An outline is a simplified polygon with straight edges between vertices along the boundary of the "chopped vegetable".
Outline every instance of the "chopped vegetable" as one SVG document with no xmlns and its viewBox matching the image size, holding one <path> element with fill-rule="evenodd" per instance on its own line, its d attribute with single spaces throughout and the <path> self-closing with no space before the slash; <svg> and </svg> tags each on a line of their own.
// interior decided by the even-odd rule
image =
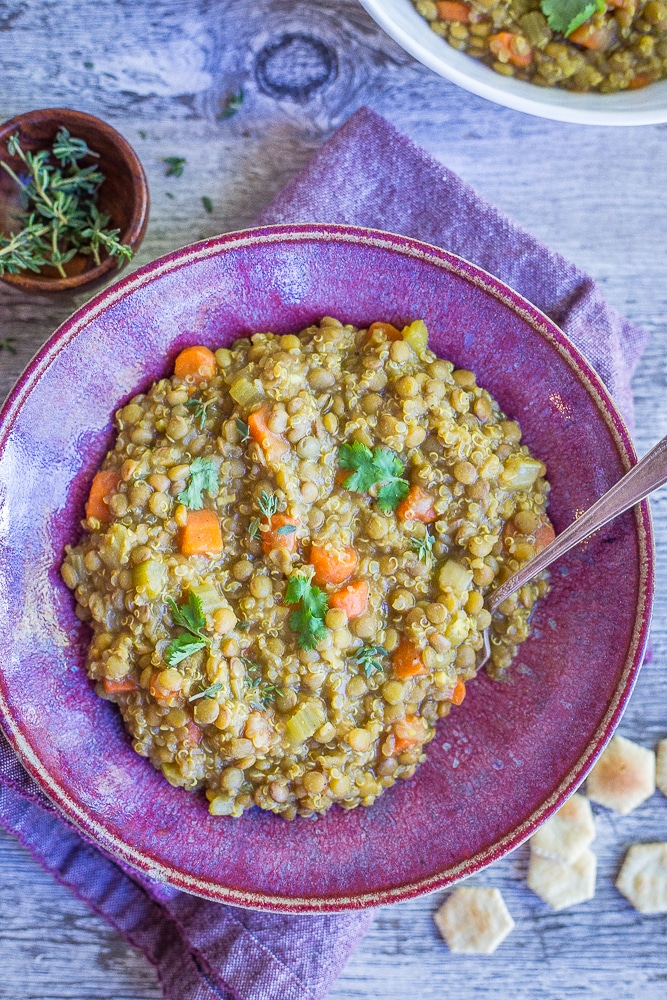
<svg viewBox="0 0 667 1000">
<path fill-rule="evenodd" d="M 191 744 L 197 745 L 201 742 L 203 735 L 202 731 L 198 725 L 193 720 L 189 720 L 186 724 L 187 735 L 186 738 L 187 742 Z"/>
<path fill-rule="evenodd" d="M 353 492 L 369 492 L 373 487 L 377 487 L 376 494 L 378 505 L 383 512 L 394 511 L 402 500 L 407 496 L 410 488 L 409 483 L 401 477 L 405 467 L 396 454 L 388 448 L 380 447 L 372 450 L 360 441 L 342 444 L 339 453 L 339 466 L 352 472 L 344 481 L 345 488 Z"/>
<path fill-rule="evenodd" d="M 365 580 L 357 580 L 349 583 L 343 588 L 335 592 L 329 596 L 329 607 L 343 610 L 349 620 L 356 618 L 365 613 L 368 607 L 369 595 L 369 586 Z"/>
<path fill-rule="evenodd" d="M 199 600 L 202 611 L 204 615 L 211 615 L 223 605 L 222 600 L 216 588 L 211 584 L 207 582 L 203 582 L 197 586 L 191 587 L 191 592 Z"/>
<path fill-rule="evenodd" d="M 454 2 L 454 0 L 438 0 L 437 4 L 438 14 L 441 20 L 464 23 L 470 22 L 470 9 L 465 3 Z"/>
<path fill-rule="evenodd" d="M 178 501 L 193 511 L 200 510 L 203 506 L 203 491 L 214 492 L 218 487 L 218 469 L 211 459 L 198 457 L 194 459 L 190 466 L 190 473 L 186 490 L 179 494 Z"/>
<path fill-rule="evenodd" d="M 464 680 L 458 679 L 450 697 L 451 704 L 457 706 L 461 705 L 466 695 L 466 688 Z"/>
<path fill-rule="evenodd" d="M 156 598 L 162 591 L 167 583 L 168 573 L 166 565 L 156 560 L 149 559 L 144 562 L 134 566 L 132 576 L 135 589 L 142 592 L 146 596 L 151 599 Z"/>
<path fill-rule="evenodd" d="M 213 352 L 207 347 L 200 345 L 193 345 L 182 350 L 175 359 L 174 374 L 179 378 L 200 381 L 212 379 L 217 371 L 217 364 Z"/>
<path fill-rule="evenodd" d="M 302 743 L 313 735 L 326 721 L 326 714 L 320 701 L 310 701 L 301 705 L 293 715 L 286 721 L 285 728 L 289 739 L 295 743 Z"/>
<path fill-rule="evenodd" d="M 232 398 L 241 406 L 248 407 L 255 405 L 264 397 L 264 393 L 258 382 L 250 381 L 246 376 L 241 376 L 232 383 L 229 391 Z"/>
<path fill-rule="evenodd" d="M 555 532 L 551 524 L 547 523 L 542 525 L 536 530 L 534 535 L 535 539 L 535 549 L 536 553 L 540 553 L 545 548 L 555 539 Z"/>
<path fill-rule="evenodd" d="M 404 328 L 402 332 L 402 337 L 415 352 L 419 355 L 425 350 L 428 344 L 428 330 L 426 325 L 423 320 L 417 320 Z M 456 7 L 465 8 L 469 18 L 469 10 L 464 4 L 450 3 L 449 6 Z M 456 20 L 456 18 L 451 19 Z"/>
<path fill-rule="evenodd" d="M 453 592 L 460 595 L 466 592 L 469 588 L 472 581 L 473 575 L 472 571 L 468 569 L 460 563 L 452 559 L 448 559 L 440 570 L 438 581 L 441 589 L 451 588 Z"/>
<path fill-rule="evenodd" d="M 397 647 L 391 655 L 393 674 L 399 679 L 403 679 L 424 674 L 428 672 L 421 655 L 419 648 L 412 642 L 406 638 L 402 638 Z"/>
<path fill-rule="evenodd" d="M 125 693 L 137 690 L 138 686 L 137 681 L 130 677 L 120 680 L 113 680 L 105 677 L 102 682 L 105 693 L 110 694 Z"/>
<path fill-rule="evenodd" d="M 426 734 L 426 727 L 423 719 L 418 716 L 413 715 L 409 715 L 404 718 L 396 721 L 392 727 L 393 733 L 395 739 L 393 753 L 399 754 L 423 742 Z"/>
<path fill-rule="evenodd" d="M 379 657 L 388 655 L 386 649 L 380 645 L 363 645 L 355 654 L 352 658 L 352 661 L 363 667 L 364 672 L 367 678 L 370 678 L 373 673 L 381 671 L 383 667 Z"/>
<path fill-rule="evenodd" d="M 317 583 L 337 585 L 345 582 L 352 575 L 358 564 L 358 555 L 355 549 L 351 546 L 341 549 L 335 549 L 325 546 L 311 545 L 310 562 L 315 569 L 314 578 Z"/>
<path fill-rule="evenodd" d="M 518 67 L 528 67 L 532 61 L 532 47 L 526 38 L 520 35 L 505 31 L 490 36 L 488 40 L 489 49 L 500 62 L 509 62 Z"/>
<path fill-rule="evenodd" d="M 264 453 L 267 461 L 275 463 L 290 449 L 287 442 L 282 436 L 271 431 L 268 426 L 269 407 L 265 406 L 251 413 L 248 418 L 248 425 L 251 437 L 257 441 Z"/>
<path fill-rule="evenodd" d="M 283 548 L 290 552 L 295 552 L 297 547 L 297 537 L 296 533 L 300 522 L 296 519 L 285 514 L 275 514 L 270 519 L 268 529 L 259 533 L 263 551 L 267 554 L 277 548 Z"/>
<path fill-rule="evenodd" d="M 187 522 L 181 532 L 180 543 L 180 550 L 183 555 L 219 555 L 223 550 L 223 544 L 219 520 L 214 511 L 206 509 L 188 511 Z"/>
<path fill-rule="evenodd" d="M 526 491 L 533 486 L 540 474 L 544 473 L 544 466 L 540 461 L 523 454 L 512 454 L 506 460 L 504 468 L 499 477 L 499 484 L 506 489 L 513 491 Z"/>
<path fill-rule="evenodd" d="M 569 36 L 569 40 L 593 51 L 603 51 L 609 47 L 613 40 L 613 35 L 611 30 L 606 26 L 597 27 L 594 25 L 586 23 L 572 31 Z"/>
<path fill-rule="evenodd" d="M 401 333 L 393 324 L 377 321 L 372 323 L 369 327 L 366 335 L 365 342 L 370 341 L 375 333 L 382 335 L 387 341 L 396 341 L 401 339 Z"/>
<path fill-rule="evenodd" d="M 93 517 L 102 522 L 108 522 L 113 519 L 113 515 L 107 503 L 105 498 L 116 491 L 121 480 L 120 472 L 114 470 L 103 470 L 95 474 L 91 487 L 86 507 L 86 518 Z"/>
<path fill-rule="evenodd" d="M 436 521 L 438 516 L 433 505 L 433 497 L 418 485 L 413 485 L 409 490 L 405 498 L 396 509 L 397 516 L 403 520 L 420 521 L 427 524 Z"/>
<path fill-rule="evenodd" d="M 289 618 L 289 626 L 297 635 L 298 642 L 302 649 L 312 650 L 326 634 L 327 630 L 324 624 L 324 618 L 328 609 L 328 599 L 326 594 L 317 587 L 312 585 L 310 580 L 307 576 L 300 574 L 294 574 L 289 577 L 285 595 L 285 604 L 300 604 L 299 608 L 292 613 Z"/>
<path fill-rule="evenodd" d="M 605 12 L 605 0 L 541 0 L 541 10 L 553 31 L 557 31 L 564 35 L 568 36 L 592 17 L 597 11 Z"/>
</svg>

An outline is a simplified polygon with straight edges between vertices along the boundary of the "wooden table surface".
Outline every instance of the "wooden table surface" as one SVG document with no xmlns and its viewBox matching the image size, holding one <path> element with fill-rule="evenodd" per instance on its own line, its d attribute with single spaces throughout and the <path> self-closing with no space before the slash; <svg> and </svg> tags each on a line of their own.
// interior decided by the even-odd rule
<svg viewBox="0 0 667 1000">
<path fill-rule="evenodd" d="M 665 352 L 667 332 L 667 126 L 608 129 L 559 124 L 512 112 L 465 93 L 417 64 L 379 30 L 355 0 L 81 0 L 0 0 L 0 121 L 35 107 L 66 105 L 102 116 L 120 130 L 137 149 L 148 174 L 152 195 L 151 221 L 137 264 L 197 239 L 247 225 L 326 137 L 363 103 L 379 111 L 528 229 L 595 276 L 614 305 L 653 333 L 635 380 L 638 450 L 641 454 L 667 432 Z M 329 1000 L 463 998 L 662 1000 L 667 994 L 667 916 L 640 917 L 612 885 L 627 845 L 640 840 L 667 840 L 667 799 L 658 793 L 625 819 L 596 808 L 598 876 L 595 900 L 556 914 L 526 889 L 527 848 L 522 848 L 473 880 L 501 889 L 518 926 L 493 958 L 452 956 L 438 938 L 431 919 L 443 893 L 379 910 L 372 928 L 329 995 Z M 153 968 L 117 934 L 41 870 L 12 837 L 0 832 L 0 997 L 9 1000 L 152 1000 L 161 996 Z M 667 490 L 653 500 L 658 553 L 658 582 L 652 635 L 653 661 L 645 666 L 619 731 L 649 747 L 667 734 Z M 0 353 L 0 396 L 4 395 L 42 342 L 84 298 L 30 298 L 0 283 L 0 341 L 13 338 Z M 246 98 L 235 117 L 217 120 L 225 98 L 242 87 Z M 186 156 L 184 176 L 166 179 L 162 156 Z M 212 198 L 213 214 L 204 212 L 202 196 Z"/>
</svg>

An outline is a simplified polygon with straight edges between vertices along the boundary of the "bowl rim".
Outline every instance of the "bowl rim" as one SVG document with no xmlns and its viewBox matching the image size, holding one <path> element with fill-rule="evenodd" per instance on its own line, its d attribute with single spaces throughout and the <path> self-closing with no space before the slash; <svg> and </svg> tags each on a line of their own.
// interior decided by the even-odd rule
<svg viewBox="0 0 667 1000">
<path fill-rule="evenodd" d="M 649 503 L 645 500 L 633 510 L 639 552 L 637 612 L 619 683 L 602 719 L 582 755 L 546 800 L 512 831 L 489 846 L 443 872 L 377 890 L 333 897 L 278 896 L 236 889 L 190 875 L 123 841 L 74 799 L 72 793 L 51 775 L 11 714 L 0 671 L 0 723 L 17 756 L 47 796 L 80 832 L 114 857 L 155 880 L 211 900 L 254 909 L 288 913 L 318 913 L 356 910 L 409 899 L 439 889 L 481 870 L 520 845 L 576 790 L 610 739 L 632 692 L 647 646 L 654 591 L 654 543 Z M 210 238 L 170 252 L 114 283 L 83 305 L 58 328 L 25 369 L 0 411 L 0 451 L 2 455 L 22 406 L 51 362 L 74 340 L 79 332 L 93 319 L 143 285 L 186 265 L 244 247 L 283 242 L 336 241 L 359 243 L 420 259 L 460 276 L 498 299 L 526 321 L 538 335 L 545 337 L 583 383 L 610 434 L 626 470 L 637 462 L 629 432 L 599 376 L 558 326 L 528 300 L 483 269 L 450 252 L 415 239 L 368 228 L 343 225 L 309 223 L 257 227 Z"/>
<path fill-rule="evenodd" d="M 104 135 L 119 151 L 132 176 L 132 190 L 134 197 L 134 208 L 129 222 L 119 237 L 136 252 L 143 239 L 148 223 L 150 204 L 150 197 L 147 176 L 138 155 L 126 139 L 106 121 L 88 113 L 68 108 L 38 109 L 15 116 L 0 124 L 0 142 L 4 147 L 4 142 L 14 130 L 33 123 L 42 123 L 53 120 L 55 126 L 63 125 L 75 133 L 77 129 L 86 128 Z M 39 279 L 30 272 L 2 275 L 0 280 L 24 291 L 45 294 L 74 290 L 98 281 L 118 266 L 114 258 L 107 256 L 100 264 L 79 274 L 64 278 Z"/>
<path fill-rule="evenodd" d="M 485 65 L 452 48 L 441 38 L 443 52 L 436 54 L 416 36 L 406 31 L 394 18 L 387 0 L 359 0 L 360 4 L 384 31 L 400 46 L 425 66 L 466 90 L 497 104 L 535 116 L 574 124 L 625 127 L 659 124 L 667 121 L 667 80 L 655 81 L 647 90 L 662 86 L 666 95 L 662 107 L 639 107 L 611 108 L 609 102 L 627 94 L 632 103 L 639 103 L 641 91 L 624 91 L 612 95 L 575 93 L 555 88 L 541 88 L 529 82 L 501 76 Z M 420 22 L 423 20 L 408 0 L 402 0 Z M 546 99 L 549 94 L 563 95 L 562 101 Z M 596 103 L 594 108 L 584 107 L 583 100 Z"/>
</svg>

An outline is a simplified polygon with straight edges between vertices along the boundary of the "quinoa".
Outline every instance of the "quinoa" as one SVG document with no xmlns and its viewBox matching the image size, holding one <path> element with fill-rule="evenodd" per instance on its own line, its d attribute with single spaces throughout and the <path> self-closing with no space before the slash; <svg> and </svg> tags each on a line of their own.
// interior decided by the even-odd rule
<svg viewBox="0 0 667 1000">
<path fill-rule="evenodd" d="M 384 322 L 362 330 L 327 317 L 296 335 L 257 333 L 215 352 L 193 347 L 203 366 L 161 379 L 116 412 L 117 439 L 95 478 L 79 545 L 67 547 L 61 576 L 75 593 L 77 615 L 93 629 L 86 666 L 100 696 L 118 704 L 136 752 L 149 758 L 172 785 L 205 791 L 212 814 L 238 816 L 253 804 L 286 817 L 320 815 L 336 803 L 346 809 L 369 804 L 398 779 L 412 776 L 440 719 L 465 697 L 465 683 L 474 677 L 484 629 L 492 623 L 490 674 L 500 676 L 528 635 L 531 610 L 548 585 L 541 576 L 505 602 L 492 621 L 483 599 L 554 537 L 546 513 L 548 489 L 544 465 L 521 444 L 521 431 L 468 370 L 458 369 L 428 349 L 426 326 L 419 320 L 400 331 Z M 394 462 L 396 498 L 383 503 L 382 482 L 354 490 L 351 470 L 339 467 L 346 448 Z M 293 596 L 298 589 L 313 596 L 314 618 Z M 207 543 L 193 530 L 205 522 Z"/>
<path fill-rule="evenodd" d="M 453 47 L 484 63 L 501 75 L 510 76 L 544 87 L 555 87 L 577 92 L 611 93 L 642 88 L 667 76 L 667 0 L 608 0 L 603 10 L 595 10 L 586 22 L 566 36 L 550 27 L 539 0 L 471 0 L 465 3 L 433 0 L 412 0 L 417 12 L 427 20 L 432 30 Z"/>
</svg>

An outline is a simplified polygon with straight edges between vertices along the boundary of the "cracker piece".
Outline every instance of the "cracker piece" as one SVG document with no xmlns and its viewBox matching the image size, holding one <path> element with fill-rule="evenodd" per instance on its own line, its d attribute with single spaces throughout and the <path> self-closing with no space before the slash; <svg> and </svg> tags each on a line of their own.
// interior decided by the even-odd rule
<svg viewBox="0 0 667 1000">
<path fill-rule="evenodd" d="M 460 887 L 453 892 L 434 915 L 434 920 L 442 936 L 452 952 L 472 954 L 492 954 L 513 928 L 515 924 L 498 889 L 477 887 Z"/>
<path fill-rule="evenodd" d="M 655 792 L 655 752 L 621 736 L 614 736 L 604 751 L 588 777 L 586 791 L 590 799 L 623 815 L 630 812 Z"/>
<path fill-rule="evenodd" d="M 656 766 L 656 785 L 663 795 L 667 795 L 667 739 L 664 739 L 658 744 Z"/>
<path fill-rule="evenodd" d="M 529 888 L 538 895 L 554 910 L 560 910 L 586 901 L 593 898 L 595 890 L 596 858 L 592 851 L 586 849 L 574 862 L 569 863 L 544 857 L 536 852 L 531 852 L 527 883 Z"/>
<path fill-rule="evenodd" d="M 618 889 L 638 911 L 644 914 L 667 913 L 667 843 L 661 842 L 638 844 L 631 846 L 626 855 L 616 883 Z"/>
<path fill-rule="evenodd" d="M 595 839 L 595 829 L 592 810 L 588 799 L 576 792 L 530 839 L 531 849 L 544 856 L 573 863 Z"/>
</svg>

